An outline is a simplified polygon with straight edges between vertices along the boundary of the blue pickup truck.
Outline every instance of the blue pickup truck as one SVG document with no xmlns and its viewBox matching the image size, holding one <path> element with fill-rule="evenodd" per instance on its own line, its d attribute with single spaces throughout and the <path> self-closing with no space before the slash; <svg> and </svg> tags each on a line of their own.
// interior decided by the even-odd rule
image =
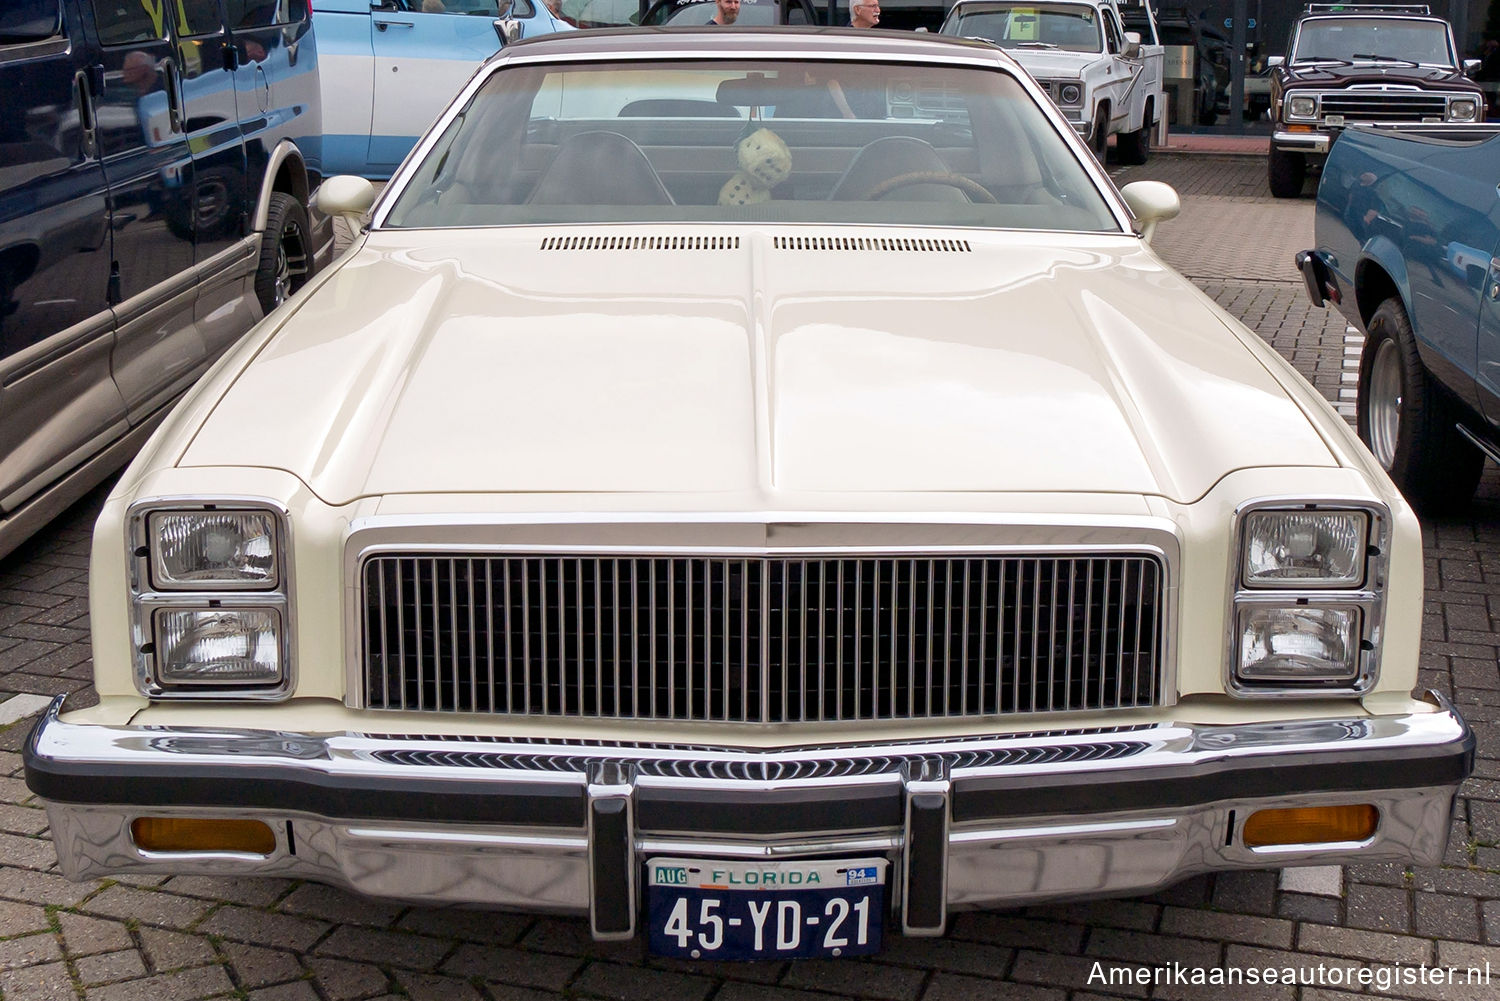
<svg viewBox="0 0 1500 1001">
<path fill-rule="evenodd" d="M 323 164 L 325 174 L 356 174 L 375 179 L 388 178 L 420 136 L 484 60 L 506 42 L 575 27 L 554 14 L 542 0 L 317 0 L 315 17 L 322 56 Z"/>
<path fill-rule="evenodd" d="M 1477 484 L 1485 455 L 1500 460 L 1500 179 L 1500 126 L 1351 127 L 1333 143 L 1318 189 L 1315 226 L 1316 248 L 1296 255 L 1313 303 L 1333 302 L 1348 319 L 1368 332 L 1358 372 L 1358 435 L 1411 502 L 1428 514 L 1467 505 Z"/>
</svg>

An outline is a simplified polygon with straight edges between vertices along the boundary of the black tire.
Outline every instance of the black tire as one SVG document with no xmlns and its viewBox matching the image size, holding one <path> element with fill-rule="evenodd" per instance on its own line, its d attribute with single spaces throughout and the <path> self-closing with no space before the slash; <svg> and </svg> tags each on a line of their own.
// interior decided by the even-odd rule
<svg viewBox="0 0 1500 1001">
<path fill-rule="evenodd" d="M 1462 509 L 1470 502 L 1482 472 L 1483 454 L 1456 430 L 1460 409 L 1432 378 L 1421 361 L 1407 315 L 1399 300 L 1392 297 L 1381 304 L 1370 319 L 1359 371 L 1357 421 L 1359 435 L 1410 503 L 1425 514 L 1439 514 Z M 1389 394 L 1399 389 L 1399 396 L 1393 401 Z"/>
<path fill-rule="evenodd" d="M 1116 143 L 1116 155 L 1120 163 L 1130 165 L 1144 165 L 1149 159 L 1151 148 L 1151 134 L 1153 130 L 1152 114 L 1153 110 L 1149 104 L 1145 109 L 1142 126 L 1135 131 L 1119 134 Z"/>
<path fill-rule="evenodd" d="M 1273 196 L 1277 198 L 1297 198 L 1301 196 L 1307 169 L 1305 155 L 1298 153 L 1280 150 L 1272 146 L 1269 151 L 1268 160 L 1268 185 Z"/>
<path fill-rule="evenodd" d="M 1108 141 L 1108 126 L 1109 122 L 1107 105 L 1100 105 L 1096 110 L 1092 130 L 1090 136 L 1089 144 L 1101 166 L 1106 162 Z"/>
<path fill-rule="evenodd" d="M 263 235 L 259 260 L 255 277 L 255 290 L 264 312 L 268 314 L 304 285 L 312 277 L 315 267 L 312 252 L 308 215 L 304 206 L 291 195 L 284 192 L 274 192 L 271 197 L 266 230 Z"/>
</svg>

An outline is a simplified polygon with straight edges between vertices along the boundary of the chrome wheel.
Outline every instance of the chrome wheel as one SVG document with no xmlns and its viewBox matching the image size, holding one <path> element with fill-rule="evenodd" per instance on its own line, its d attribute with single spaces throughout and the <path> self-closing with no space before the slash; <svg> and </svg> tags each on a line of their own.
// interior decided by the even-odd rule
<svg viewBox="0 0 1500 1001">
<path fill-rule="evenodd" d="M 1393 338 L 1386 338 L 1381 341 L 1371 367 L 1367 393 L 1367 425 L 1371 452 L 1385 470 L 1391 470 L 1394 462 L 1400 425 L 1402 400 L 1402 365 L 1397 344 Z"/>
<path fill-rule="evenodd" d="M 289 224 L 277 249 L 272 295 L 276 306 L 281 305 L 305 281 L 308 271 L 307 257 L 303 246 L 304 242 L 300 228 L 293 224 Z"/>
</svg>

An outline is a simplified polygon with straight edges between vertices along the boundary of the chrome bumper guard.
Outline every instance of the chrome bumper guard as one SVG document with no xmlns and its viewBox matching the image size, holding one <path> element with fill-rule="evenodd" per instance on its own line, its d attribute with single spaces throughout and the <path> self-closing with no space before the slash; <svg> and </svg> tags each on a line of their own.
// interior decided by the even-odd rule
<svg viewBox="0 0 1500 1001">
<path fill-rule="evenodd" d="M 63 698 L 54 701 L 23 748 L 27 784 L 46 804 L 63 872 L 75 880 L 123 872 L 259 875 L 315 879 L 379 897 L 588 915 L 595 938 L 626 938 L 635 935 L 644 859 L 659 855 L 752 859 L 886 855 L 894 864 L 891 898 L 905 935 L 941 934 L 948 911 L 1147 891 L 1201 871 L 1379 859 L 1437 864 L 1444 851 L 1454 795 L 1473 765 L 1474 734 L 1442 695 L 1428 694 L 1432 712 L 1236 725 L 1167 724 L 975 738 L 763 751 L 698 746 L 274 732 L 231 729 L 80 725 L 60 720 Z M 1257 808 L 1372 803 L 1381 811 L 1377 832 L 1365 842 L 1248 848 L 1239 833 Z M 142 851 L 131 839 L 131 821 L 140 816 L 253 817 L 270 824 L 278 844 L 270 854 Z"/>
<path fill-rule="evenodd" d="M 1336 136 L 1336 132 L 1290 132 L 1275 130 L 1272 137 L 1272 146 L 1279 150 L 1318 155 L 1327 153 Z"/>
</svg>

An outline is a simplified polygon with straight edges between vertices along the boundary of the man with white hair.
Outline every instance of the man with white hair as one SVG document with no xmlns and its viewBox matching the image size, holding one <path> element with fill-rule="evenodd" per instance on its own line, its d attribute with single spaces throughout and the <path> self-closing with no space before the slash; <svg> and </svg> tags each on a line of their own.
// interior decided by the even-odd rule
<svg viewBox="0 0 1500 1001">
<path fill-rule="evenodd" d="M 880 15 L 880 5 L 879 0 L 851 0 L 851 17 L 850 26 L 857 28 L 872 28 L 878 26 Z"/>
</svg>

